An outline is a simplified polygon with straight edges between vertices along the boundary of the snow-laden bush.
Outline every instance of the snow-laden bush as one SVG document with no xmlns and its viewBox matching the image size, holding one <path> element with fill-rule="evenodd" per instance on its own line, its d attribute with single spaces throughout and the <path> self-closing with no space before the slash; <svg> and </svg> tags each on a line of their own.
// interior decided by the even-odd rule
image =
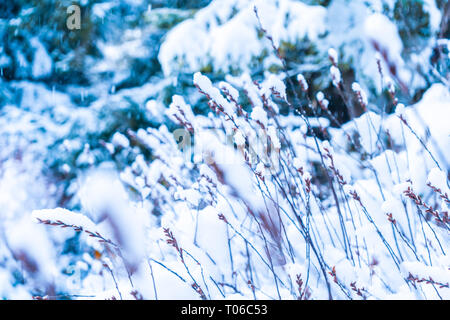
<svg viewBox="0 0 450 320">
<path fill-rule="evenodd" d="M 116 140 L 121 153 L 135 153 L 137 147 L 151 153 L 152 162 L 139 153 L 133 164 L 122 171 L 120 177 L 134 195 L 134 200 L 128 199 L 117 179 L 109 181 L 96 174 L 79 190 L 84 210 L 96 224 L 76 212 L 35 211 L 33 217 L 46 224 L 73 228 L 100 242 L 98 261 L 114 276 L 108 285 L 94 272 L 83 280 L 92 285 L 96 277 L 98 282 L 94 292 L 84 284 L 79 288 L 83 294 L 122 297 L 132 294 L 145 298 L 201 298 L 205 299 L 238 298 L 326 299 L 449 298 L 448 249 L 448 181 L 446 175 L 449 155 L 448 114 L 449 90 L 439 83 L 431 87 L 419 103 L 406 107 L 393 100 L 397 107 L 396 113 L 379 115 L 368 110 L 364 114 L 337 128 L 331 128 L 322 117 L 305 117 L 303 108 L 286 99 L 285 83 L 274 76 L 259 84 L 240 78 L 231 78 L 217 87 L 204 75 L 196 73 L 193 80 L 199 91 L 207 97 L 211 112 L 208 116 L 195 115 L 181 96 L 175 96 L 166 114 L 182 127 L 171 134 L 166 127 L 140 129 Z M 253 107 L 246 112 L 239 103 L 240 96 L 236 88 L 244 89 Z M 279 116 L 277 103 L 287 103 L 292 111 L 288 116 Z M 310 107 L 328 109 L 322 98 L 311 102 Z M 358 84 L 353 84 L 354 94 L 365 97 Z M 326 132 L 327 140 L 319 139 L 315 131 Z"/>
</svg>

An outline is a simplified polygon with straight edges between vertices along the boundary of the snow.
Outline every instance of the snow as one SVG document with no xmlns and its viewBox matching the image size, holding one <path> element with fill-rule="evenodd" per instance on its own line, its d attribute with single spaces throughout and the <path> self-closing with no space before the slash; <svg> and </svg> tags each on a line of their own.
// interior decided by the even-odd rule
<svg viewBox="0 0 450 320">
<path fill-rule="evenodd" d="M 317 101 L 326 108 L 328 107 L 329 103 L 329 102 L 325 97 L 323 93 L 324 92 L 319 91 L 318 93 L 317 91 L 316 97 Z"/>
<path fill-rule="evenodd" d="M 370 42 L 377 52 L 381 54 L 382 57 L 381 62 L 385 73 L 392 69 L 393 66 L 399 70 L 398 74 L 391 75 L 398 77 L 405 82 L 410 80 L 407 72 L 401 70 L 404 66 L 404 62 L 401 56 L 403 49 L 403 45 L 396 26 L 388 17 L 380 13 L 375 13 L 368 16 L 364 24 L 364 32 Z"/>
<path fill-rule="evenodd" d="M 432 30 L 437 31 L 439 30 L 442 17 L 441 11 L 438 9 L 435 2 L 431 0 L 425 0 L 424 3 L 424 9 L 428 12 L 430 19 L 430 26 Z"/>
<path fill-rule="evenodd" d="M 447 179 L 446 175 L 443 171 L 436 167 L 432 169 L 431 170 L 428 175 L 427 182 L 431 184 L 432 186 L 437 188 L 440 189 L 443 194 L 447 193 L 448 194 L 449 193 L 447 183 Z"/>
<path fill-rule="evenodd" d="M 449 150 L 448 146 L 450 143 L 450 131 L 446 120 L 450 111 L 448 104 L 448 98 L 450 94 L 443 84 L 433 84 L 424 94 L 421 101 L 414 105 L 404 108 L 402 115 L 413 129 L 415 133 L 423 140 L 426 135 L 427 127 L 434 139 L 426 140 L 427 147 L 431 152 L 436 161 L 441 164 L 441 168 L 448 163 Z M 419 152 L 423 147 L 421 143 L 414 134 L 402 124 L 397 115 L 387 118 L 387 128 L 390 132 L 393 139 L 398 143 L 403 143 L 402 129 L 406 137 L 406 142 L 412 153 Z M 430 166 L 436 166 L 429 153 L 425 157 Z M 413 165 L 415 163 L 410 160 Z"/>
<path fill-rule="evenodd" d="M 241 132 L 239 131 L 237 131 L 234 136 L 234 142 L 239 146 L 244 146 L 245 144 L 245 138 Z"/>
<path fill-rule="evenodd" d="M 159 101 L 152 99 L 151 99 L 147 101 L 145 105 L 147 110 L 148 110 L 154 120 L 160 121 L 164 118 L 162 116 L 164 113 L 164 109 L 165 109 L 164 105 L 159 102 Z"/>
<path fill-rule="evenodd" d="M 181 121 L 190 125 L 195 125 L 194 115 L 190 106 L 185 102 L 183 97 L 175 94 L 172 98 L 172 102 L 169 107 L 165 112 L 168 117 L 173 121 L 178 123 Z M 182 125 L 184 123 L 179 123 Z"/>
<path fill-rule="evenodd" d="M 53 66 L 53 62 L 44 46 L 42 44 L 37 38 L 33 38 L 30 42 L 36 49 L 33 60 L 32 72 L 33 78 L 38 79 L 50 75 Z"/>
<path fill-rule="evenodd" d="M 226 91 L 231 97 L 234 101 L 238 102 L 239 100 L 239 92 L 232 86 L 228 83 L 224 81 L 222 81 L 219 83 L 219 87 L 220 87 L 222 91 Z"/>
<path fill-rule="evenodd" d="M 450 149 L 450 94 L 443 69 L 449 41 L 436 38 L 442 16 L 433 0 L 420 3 L 428 14 L 430 36 L 422 34 L 411 39 L 399 36 L 402 24 L 393 13 L 395 1 L 331 1 L 327 6 L 306 4 L 296 0 L 212 0 L 202 8 L 152 8 L 140 0 L 129 0 L 120 8 L 128 22 L 112 28 L 108 21 L 116 21 L 115 2 L 96 4 L 89 16 L 100 34 L 81 57 L 85 79 L 60 80 L 56 71 L 71 72 L 71 54 L 51 50 L 52 34 L 36 33 L 22 27 L 23 19 L 37 9 L 21 10 L 20 17 L 6 22 L 18 34 L 0 50 L 1 69 L 0 158 L 0 299 L 30 299 L 35 295 L 66 294 L 74 299 L 134 299 L 132 290 L 145 299 L 298 299 L 297 275 L 311 299 L 449 299 L 448 212 Z M 350 103 L 359 102 L 349 121 L 339 93 Z M 434 63 L 433 46 L 440 45 L 444 55 Z M 139 24 L 130 18 L 147 10 Z M 287 73 L 277 54 L 286 59 Z"/>
<path fill-rule="evenodd" d="M 395 109 L 395 114 L 399 116 L 403 115 L 405 111 L 405 105 L 403 103 L 399 103 L 399 105 L 398 103 Z"/>
<path fill-rule="evenodd" d="M 281 148 L 281 144 L 279 139 L 278 136 L 277 129 L 273 126 L 269 126 L 268 130 L 268 134 L 270 137 L 275 149 L 279 150 Z"/>
<path fill-rule="evenodd" d="M 54 209 L 50 209 L 34 210 L 32 213 L 32 217 L 34 217 L 37 221 L 42 220 L 47 220 L 51 222 L 61 222 L 67 225 L 72 226 L 78 227 L 92 232 L 96 232 L 97 228 L 95 224 L 89 218 L 84 215 L 79 213 L 75 213 L 63 208 L 56 208 Z"/>
<path fill-rule="evenodd" d="M 355 93 L 356 94 L 361 105 L 366 106 L 368 105 L 368 99 L 366 94 L 365 91 L 363 91 L 359 83 L 355 82 L 353 82 L 352 85 L 352 89 Z"/>
<path fill-rule="evenodd" d="M 128 197 L 119 179 L 111 172 L 105 168 L 91 172 L 85 179 L 80 188 L 79 195 L 83 208 L 94 223 L 106 222 L 111 230 L 113 237 L 113 242 L 119 244 L 123 250 L 124 258 L 131 267 L 135 267 L 145 254 L 145 247 L 141 244 L 145 243 L 144 230 L 144 222 L 137 211 L 136 213 L 128 202 Z"/>
<path fill-rule="evenodd" d="M 211 100 L 215 102 L 224 109 L 225 112 L 231 117 L 234 113 L 234 106 L 224 98 L 220 92 L 217 88 L 213 86 L 209 78 L 203 75 L 199 72 L 195 72 L 193 80 L 194 84 L 200 88 L 203 92 L 209 96 Z"/>
<path fill-rule="evenodd" d="M 306 92 L 307 91 L 309 87 L 307 82 L 303 75 L 302 74 L 298 74 L 297 76 L 297 80 L 299 83 L 302 89 L 302 90 Z"/>
<path fill-rule="evenodd" d="M 364 31 L 369 38 L 380 46 L 382 50 L 386 50 L 388 55 L 390 59 L 394 60 L 399 58 L 400 54 L 402 50 L 402 42 L 399 35 L 398 36 L 397 28 L 386 16 L 378 13 L 374 13 L 367 18 L 365 22 L 365 27 Z"/>
<path fill-rule="evenodd" d="M 335 49 L 333 48 L 329 48 L 328 50 L 328 54 L 329 58 L 333 64 L 333 65 L 337 65 L 338 63 L 338 55 Z"/>
<path fill-rule="evenodd" d="M 279 95 L 282 99 L 286 100 L 286 87 L 283 81 L 279 79 L 276 75 L 272 74 L 271 74 L 267 80 L 262 85 L 262 90 L 261 94 L 266 97 L 270 96 L 271 92 L 275 92 L 274 93 Z"/>
<path fill-rule="evenodd" d="M 352 121 L 344 125 L 345 129 L 351 131 L 358 131 L 360 138 L 360 142 L 362 146 L 365 150 L 371 154 L 376 152 L 377 148 L 378 140 L 378 130 L 380 127 L 381 117 L 377 114 L 371 111 L 368 111 Z"/>
<path fill-rule="evenodd" d="M 227 238 L 227 225 L 217 218 L 219 213 L 216 208 L 209 206 L 198 212 L 198 224 L 196 241 L 199 247 L 203 249 L 216 263 L 224 274 L 229 274 L 232 269 L 229 255 L 223 254 L 223 251 L 228 247 Z"/>
<path fill-rule="evenodd" d="M 257 106 L 255 107 L 254 107 L 251 113 L 251 118 L 256 121 L 257 121 L 263 125 L 265 127 L 267 126 L 268 118 L 267 119 L 267 114 L 261 106 Z"/>
<path fill-rule="evenodd" d="M 116 146 L 119 146 L 123 148 L 128 148 L 130 144 L 128 138 L 124 135 L 118 132 L 117 132 L 113 135 L 112 139 L 112 143 Z"/>
<path fill-rule="evenodd" d="M 32 280 L 36 282 L 38 286 L 48 286 L 52 280 L 57 271 L 55 252 L 53 250 L 53 246 L 44 227 L 33 223 L 28 217 L 24 217 L 14 225 L 9 224 L 6 233 L 6 243 L 15 257 L 23 263 L 24 268 L 32 274 Z"/>
<path fill-rule="evenodd" d="M 258 24 L 253 10 L 256 5 L 263 26 L 272 35 L 276 45 L 281 41 L 293 41 L 306 37 L 313 40 L 318 38 L 325 30 L 324 18 L 326 11 L 322 6 L 310 6 L 297 1 L 287 0 L 276 1 L 256 0 L 215 0 L 192 18 L 181 23 L 170 31 L 160 50 L 159 59 L 165 75 L 173 74 L 179 65 L 185 71 L 198 70 L 209 64 L 218 70 L 227 71 L 231 69 L 238 68 L 244 71 L 248 70 L 251 60 L 259 55 L 263 48 L 270 48 L 270 44 L 259 41 L 257 30 Z M 231 8 L 240 9 L 235 16 L 230 12 Z M 284 17 L 288 17 L 288 22 L 284 21 Z M 197 44 L 192 48 L 192 43 Z"/>
<path fill-rule="evenodd" d="M 336 67 L 335 66 L 331 66 L 330 69 L 330 73 L 332 78 L 333 84 L 334 86 L 339 87 L 339 85 L 341 82 L 342 81 L 341 76 L 340 70 Z"/>
</svg>

